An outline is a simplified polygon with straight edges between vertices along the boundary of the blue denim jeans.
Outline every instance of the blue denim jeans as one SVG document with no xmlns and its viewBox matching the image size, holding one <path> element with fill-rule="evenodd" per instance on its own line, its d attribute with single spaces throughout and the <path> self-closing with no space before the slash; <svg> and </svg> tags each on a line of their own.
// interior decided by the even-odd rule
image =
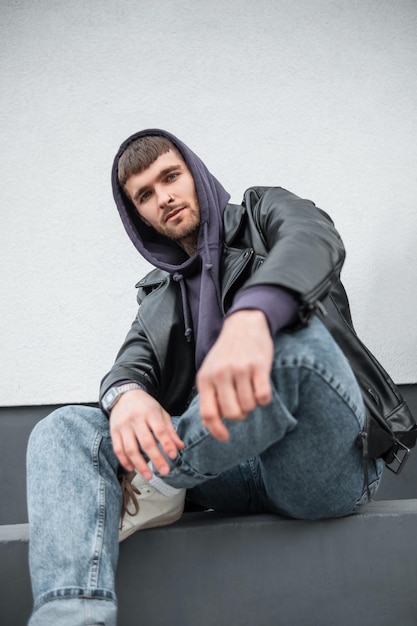
<svg viewBox="0 0 417 626">
<path fill-rule="evenodd" d="M 365 466 L 358 438 L 364 425 L 364 407 L 360 391 L 347 360 L 320 321 L 315 318 L 310 325 L 296 332 L 277 334 L 271 378 L 274 399 L 270 405 L 256 408 L 244 421 L 229 421 L 230 440 L 226 443 L 215 440 L 201 424 L 197 395 L 184 414 L 172 419 L 186 447 L 171 464 L 170 474 L 162 479 L 173 486 L 187 488 L 187 497 L 205 507 L 237 513 L 273 513 L 300 519 L 318 519 L 352 514 L 367 502 L 367 486 L 364 482 Z M 121 505 L 121 492 L 117 478 L 118 462 L 113 452 L 107 419 L 99 409 L 80 406 L 69 406 L 57 410 L 39 423 L 31 434 L 28 450 L 28 503 L 31 532 L 30 545 L 30 566 L 35 603 L 30 626 L 81 626 L 100 623 L 110 626 L 116 625 L 116 599 L 114 583 L 118 552 L 118 528 Z M 376 491 L 382 472 L 382 461 L 368 460 L 368 485 L 371 495 Z"/>
</svg>

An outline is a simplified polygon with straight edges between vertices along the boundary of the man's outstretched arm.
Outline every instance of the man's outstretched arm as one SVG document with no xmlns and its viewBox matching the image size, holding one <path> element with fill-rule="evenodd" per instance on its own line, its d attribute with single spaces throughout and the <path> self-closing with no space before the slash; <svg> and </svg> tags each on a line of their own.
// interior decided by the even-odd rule
<svg viewBox="0 0 417 626">
<path fill-rule="evenodd" d="M 242 420 L 258 405 L 266 405 L 271 402 L 272 396 L 270 377 L 273 357 L 273 343 L 267 319 L 264 313 L 258 310 L 239 310 L 225 320 L 218 338 L 206 357 L 197 375 L 197 388 L 200 395 L 200 412 L 203 423 L 214 437 L 220 440 L 227 440 L 229 436 L 228 430 L 222 419 Z"/>
<path fill-rule="evenodd" d="M 197 376 L 197 384 L 200 397 L 200 411 L 203 424 L 218 440 L 228 440 L 229 433 L 222 419 L 243 420 L 256 406 L 269 404 L 271 400 L 271 389 L 270 376 L 273 354 L 273 344 L 268 323 L 264 313 L 258 310 L 241 310 L 226 318 L 220 335 L 204 361 Z M 152 473 L 143 455 L 142 450 L 162 475 L 169 474 L 169 468 L 158 444 L 169 458 L 175 458 L 184 445 L 172 425 L 170 416 L 155 398 L 142 389 L 135 389 L 123 394 L 113 408 L 110 415 L 110 430 L 114 451 L 122 466 L 129 470 L 136 468 L 146 479 L 151 479 Z"/>
</svg>

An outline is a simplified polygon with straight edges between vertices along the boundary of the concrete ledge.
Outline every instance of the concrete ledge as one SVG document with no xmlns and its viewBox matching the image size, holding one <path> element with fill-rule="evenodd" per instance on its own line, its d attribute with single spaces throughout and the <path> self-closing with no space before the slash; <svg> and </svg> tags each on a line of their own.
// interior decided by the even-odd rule
<svg viewBox="0 0 417 626">
<path fill-rule="evenodd" d="M 417 543 L 414 536 L 417 523 L 417 500 L 373 502 L 361 514 L 341 519 L 316 522 L 297 521 L 266 515 L 238 517 L 213 513 L 187 513 L 176 525 L 137 533 L 121 545 L 117 584 L 120 606 L 119 626 L 174 626 L 334 626 L 393 626 L 414 626 L 417 622 Z M 0 623 L 9 626 L 24 626 L 30 611 L 31 602 L 27 560 L 28 525 L 0 527 Z"/>
<path fill-rule="evenodd" d="M 28 524 L 0 526 L 0 624 L 6 626 L 25 626 L 31 610 L 32 598 L 28 567 L 28 543 L 29 529 Z"/>
<path fill-rule="evenodd" d="M 27 543 L 29 539 L 29 524 L 15 524 L 13 525 L 6 525 L 0 526 L 0 544 L 5 543 L 16 542 L 20 542 Z"/>
</svg>

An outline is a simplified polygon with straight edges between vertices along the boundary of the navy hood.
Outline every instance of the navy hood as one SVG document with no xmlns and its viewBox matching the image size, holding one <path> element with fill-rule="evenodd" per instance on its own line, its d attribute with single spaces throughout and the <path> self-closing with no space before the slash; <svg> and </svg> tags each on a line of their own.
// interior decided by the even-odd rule
<svg viewBox="0 0 417 626">
<path fill-rule="evenodd" d="M 185 335 L 190 341 L 193 334 L 196 344 L 196 352 L 195 357 L 197 369 L 217 337 L 223 320 L 219 283 L 219 268 L 222 246 L 223 224 L 223 212 L 230 198 L 229 194 L 207 168 L 200 158 L 181 141 L 168 132 L 156 129 L 148 129 L 136 133 L 123 142 L 115 158 L 112 171 L 112 184 L 114 198 L 123 224 L 131 240 L 140 254 L 154 266 L 170 273 L 179 286 L 181 293 L 185 330 Z M 193 177 L 200 209 L 200 222 L 197 251 L 191 258 L 177 243 L 158 233 L 141 220 L 135 207 L 122 190 L 118 181 L 118 163 L 122 154 L 130 144 L 139 138 L 152 135 L 163 136 L 170 140 L 182 155 Z"/>
<path fill-rule="evenodd" d="M 118 163 L 121 156 L 128 146 L 140 137 L 149 136 L 163 136 L 170 140 L 180 152 L 194 179 L 200 210 L 200 232 L 198 248 L 203 250 L 207 244 L 212 248 L 217 246 L 222 236 L 222 215 L 230 196 L 220 183 L 209 171 L 200 158 L 181 141 L 167 131 L 156 129 L 148 129 L 136 133 L 123 142 L 114 160 L 112 172 L 112 179 L 113 195 L 123 224 L 132 242 L 141 255 L 154 266 L 172 273 L 191 265 L 189 257 L 175 242 L 158 233 L 152 228 L 148 226 L 140 219 L 136 208 L 120 187 L 118 180 Z M 202 236 L 206 232 L 207 242 Z"/>
</svg>

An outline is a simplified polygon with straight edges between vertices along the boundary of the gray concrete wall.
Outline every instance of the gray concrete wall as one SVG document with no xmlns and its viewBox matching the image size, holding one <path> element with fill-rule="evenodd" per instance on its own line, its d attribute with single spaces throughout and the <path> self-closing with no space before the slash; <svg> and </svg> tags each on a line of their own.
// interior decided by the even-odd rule
<svg viewBox="0 0 417 626">
<path fill-rule="evenodd" d="M 124 137 L 144 127 L 162 127 L 178 135 L 198 153 L 239 203 L 246 187 L 253 185 L 279 185 L 310 199 L 331 214 L 348 248 L 343 274 L 359 333 L 397 383 L 417 383 L 415 315 L 417 294 L 409 279 L 417 274 L 417 213 L 415 209 L 417 146 L 417 3 L 413 0 L 294 0 L 35 0 L 2 0 L 0 4 L 0 134 L 3 148 L 0 154 L 0 260 L 1 276 L 0 321 L 0 406 L 96 401 L 100 377 L 109 369 L 136 312 L 134 285 L 148 267 L 133 248 L 119 221 L 110 190 L 110 169 L 114 155 Z"/>
</svg>

